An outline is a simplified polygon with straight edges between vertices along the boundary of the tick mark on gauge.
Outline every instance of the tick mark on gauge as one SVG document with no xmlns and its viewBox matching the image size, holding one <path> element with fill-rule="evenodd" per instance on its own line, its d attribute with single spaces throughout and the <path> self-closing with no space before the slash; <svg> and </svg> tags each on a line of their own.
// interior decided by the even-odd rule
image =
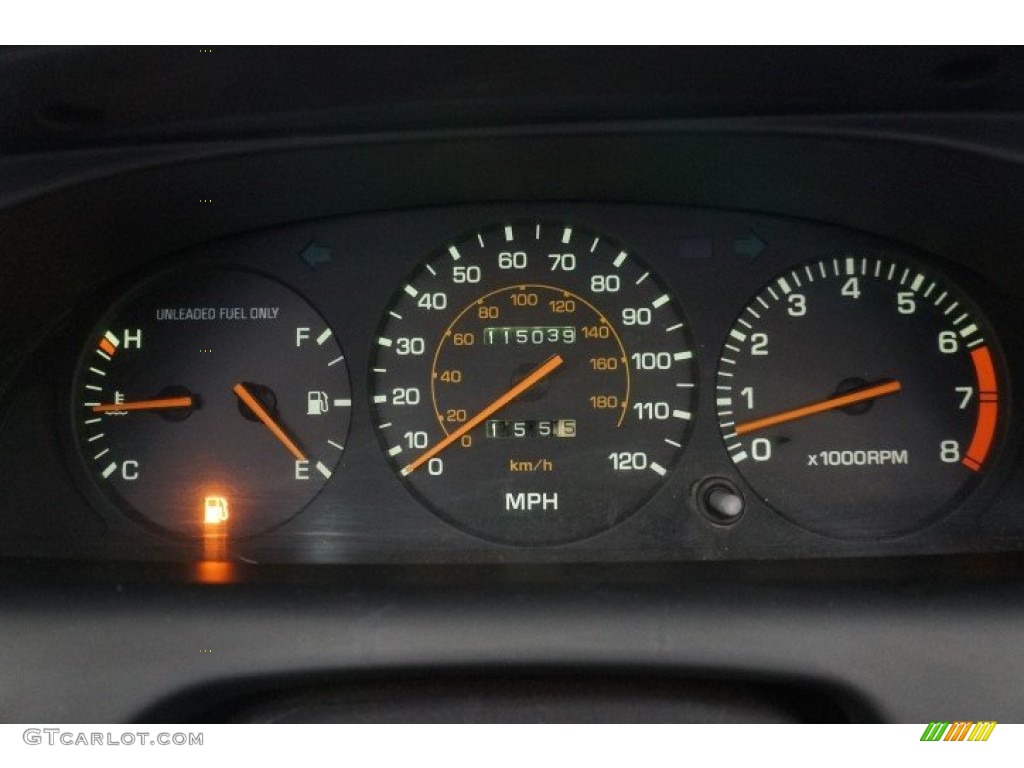
<svg viewBox="0 0 1024 768">
<path fill-rule="evenodd" d="M 329 328 L 323 331 L 316 339 L 316 343 L 321 347 L 332 335 L 332 330 Z"/>
</svg>

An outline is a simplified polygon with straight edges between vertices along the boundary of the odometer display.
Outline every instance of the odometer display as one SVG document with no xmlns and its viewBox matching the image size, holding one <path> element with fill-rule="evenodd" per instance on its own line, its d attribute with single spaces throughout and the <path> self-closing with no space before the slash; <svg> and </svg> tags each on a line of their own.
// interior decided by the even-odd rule
<svg viewBox="0 0 1024 768">
<path fill-rule="evenodd" d="M 639 507 L 663 481 L 683 450 L 694 410 L 695 378 L 693 347 L 682 311 L 660 279 L 635 255 L 605 237 L 567 226 L 530 223 L 487 229 L 442 247 L 401 286 L 377 337 L 372 384 L 375 419 L 384 448 L 397 473 L 438 515 L 469 533 L 504 543 L 535 545 L 563 543 L 587 537 L 615 525 Z"/>
</svg>

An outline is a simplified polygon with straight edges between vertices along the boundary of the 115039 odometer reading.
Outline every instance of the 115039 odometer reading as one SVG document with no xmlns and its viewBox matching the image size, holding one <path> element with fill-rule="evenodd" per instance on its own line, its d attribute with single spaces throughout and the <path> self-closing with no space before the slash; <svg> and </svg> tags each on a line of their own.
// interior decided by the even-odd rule
<svg viewBox="0 0 1024 768">
<path fill-rule="evenodd" d="M 657 276 L 631 253 L 605 237 L 564 225 L 521 223 L 484 230 L 446 246 L 422 265 L 399 290 L 377 335 L 371 394 L 379 436 L 396 472 L 433 511 L 462 530 L 487 539 L 511 544 L 544 545 L 578 540 L 612 527 L 638 508 L 662 483 L 683 449 L 694 410 L 695 368 L 692 343 L 681 309 Z"/>
</svg>

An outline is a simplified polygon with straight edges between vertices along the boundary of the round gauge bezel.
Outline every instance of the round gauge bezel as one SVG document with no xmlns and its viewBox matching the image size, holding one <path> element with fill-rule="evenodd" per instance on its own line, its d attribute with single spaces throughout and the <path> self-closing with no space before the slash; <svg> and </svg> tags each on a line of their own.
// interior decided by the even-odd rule
<svg viewBox="0 0 1024 768">
<path fill-rule="evenodd" d="M 516 547 L 556 547 L 587 540 L 615 528 L 638 513 L 665 487 L 682 460 L 691 439 L 700 406 L 700 381 L 699 350 L 693 337 L 691 323 L 671 286 L 642 256 L 638 256 L 615 238 L 603 234 L 599 229 L 559 220 L 516 218 L 502 223 L 491 222 L 482 227 L 465 230 L 432 250 L 406 273 L 399 286 L 393 291 L 376 327 L 369 355 L 367 386 L 371 420 L 383 457 L 408 492 L 427 510 L 459 531 L 494 544 Z M 658 293 L 665 296 L 672 313 L 681 320 L 684 342 L 679 346 L 692 354 L 686 360 L 692 386 L 686 398 L 692 418 L 686 420 L 680 433 L 679 445 L 664 464 L 665 473 L 641 494 L 631 499 L 626 507 L 613 521 L 580 535 L 553 537 L 540 541 L 513 540 L 469 524 L 422 490 L 399 472 L 400 467 L 387 455 L 391 446 L 380 426 L 383 421 L 380 408 L 373 400 L 378 375 L 374 371 L 378 366 L 380 348 L 376 340 L 384 335 L 393 318 L 388 314 L 403 302 L 405 285 L 416 285 L 429 266 L 445 259 L 452 245 L 460 248 L 478 237 L 500 235 L 508 226 L 514 229 L 539 227 L 545 234 L 570 229 L 576 234 L 585 233 L 588 238 L 598 238 L 603 245 L 625 253 L 643 267 L 652 284 L 660 287 Z M 448 306 L 442 326 L 450 329 L 458 318 L 483 297 L 521 286 L 537 286 L 572 294 L 580 293 L 573 287 L 559 286 L 556 281 L 539 279 L 536 273 L 532 271 L 521 279 L 510 279 L 501 283 L 485 280 L 465 305 Z M 581 294 L 594 311 L 605 317 L 609 314 L 588 296 Z M 430 338 L 435 347 L 427 351 L 431 355 L 440 351 L 441 340 Z M 498 250 L 488 238 L 487 254 Z M 621 331 L 619 324 L 608 321 L 617 334 Z M 444 425 L 438 423 L 438 429 L 444 431 Z M 429 387 L 433 396 L 433 383 Z"/>
<path fill-rule="evenodd" d="M 73 454 L 73 466 L 81 480 L 80 486 L 94 502 L 92 506 L 100 511 L 109 510 L 111 514 L 102 515 L 109 526 L 120 529 L 123 521 L 129 521 L 131 530 L 142 531 L 166 540 L 185 542 L 201 542 L 203 537 L 163 526 L 138 509 L 118 492 L 107 490 L 96 475 L 95 469 L 82 450 L 79 399 L 79 392 L 83 385 L 83 367 L 94 352 L 92 344 L 97 330 L 119 315 L 134 300 L 166 283 L 172 283 L 186 274 L 193 276 L 205 273 L 242 273 L 266 280 L 297 298 L 329 328 L 331 327 L 324 315 L 307 296 L 276 275 L 244 264 L 214 260 L 200 259 L 153 272 L 131 280 L 106 292 L 103 301 L 96 301 L 94 310 L 76 335 L 80 337 L 76 342 L 78 350 L 69 378 L 68 396 L 60 398 L 67 431 L 67 451 Z M 331 469 L 331 477 L 319 482 L 315 492 L 299 507 L 273 524 L 255 531 L 231 534 L 231 539 L 242 541 L 268 535 L 290 524 L 316 501 L 343 467 L 346 453 L 342 449 Z M 347 446 L 352 428 L 353 417 L 357 404 L 352 401 L 343 432 L 338 435 L 341 446 Z M 353 394 L 352 377 L 346 359 L 342 360 L 344 380 L 348 391 Z M 334 337 L 344 355 L 341 340 L 335 332 Z"/>
<path fill-rule="evenodd" d="M 783 509 L 763 493 L 757 482 L 750 479 L 742 467 L 733 458 L 720 407 L 716 407 L 714 416 L 720 441 L 729 463 L 750 492 L 776 515 L 810 533 L 838 540 L 862 541 L 893 539 L 912 534 L 933 525 L 963 505 L 1000 466 L 1011 416 L 1010 403 L 1012 394 L 1004 351 L 991 322 L 975 300 L 945 271 L 921 259 L 900 254 L 859 252 L 838 254 L 831 253 L 790 265 L 772 275 L 742 307 L 728 326 L 717 357 L 714 381 L 716 387 L 721 384 L 722 359 L 730 350 L 730 334 L 738 329 L 749 308 L 781 279 L 809 268 L 817 269 L 819 265 L 852 258 L 856 260 L 884 261 L 934 283 L 939 290 L 948 290 L 949 297 L 962 305 L 970 322 L 976 324 L 988 350 L 997 383 L 998 409 L 994 431 L 983 464 L 984 469 L 967 477 L 960 487 L 939 506 L 914 518 L 905 525 L 892 527 L 888 530 L 863 532 L 828 530 L 800 519 L 800 513 Z M 817 284 L 849 276 L 829 274 Z M 861 277 L 878 280 L 879 276 L 856 273 Z M 771 302 L 782 305 L 782 297 Z"/>
</svg>

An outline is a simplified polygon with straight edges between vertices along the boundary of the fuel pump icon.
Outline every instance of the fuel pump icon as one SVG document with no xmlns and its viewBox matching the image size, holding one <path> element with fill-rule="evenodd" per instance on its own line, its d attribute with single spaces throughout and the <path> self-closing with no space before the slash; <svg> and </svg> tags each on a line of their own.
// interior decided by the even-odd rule
<svg viewBox="0 0 1024 768">
<path fill-rule="evenodd" d="M 307 394 L 307 415 L 321 415 L 327 412 L 329 405 L 328 395 L 322 391 L 309 391 Z"/>
</svg>

